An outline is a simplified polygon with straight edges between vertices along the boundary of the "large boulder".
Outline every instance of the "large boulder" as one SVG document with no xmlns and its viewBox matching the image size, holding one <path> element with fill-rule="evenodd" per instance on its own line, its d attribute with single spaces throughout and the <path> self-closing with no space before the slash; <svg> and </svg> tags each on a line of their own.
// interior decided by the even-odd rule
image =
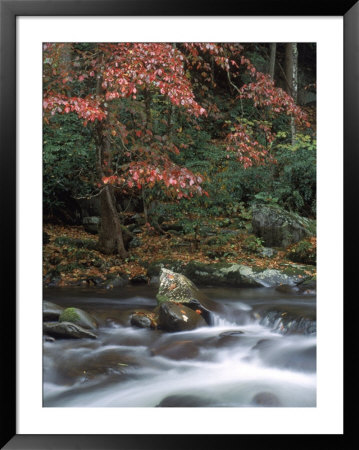
<svg viewBox="0 0 359 450">
<path fill-rule="evenodd" d="M 87 338 L 96 339 L 97 337 L 95 334 L 85 329 L 80 326 L 73 323 L 67 322 L 43 322 L 43 331 L 44 335 L 50 336 L 55 338 L 66 339 L 74 339 Z"/>
<path fill-rule="evenodd" d="M 258 267 L 252 266 L 252 267 L 236 263 L 216 263 L 208 264 L 195 261 L 191 261 L 186 267 L 185 274 L 198 285 L 207 286 L 253 287 L 270 287 L 277 286 L 281 284 L 294 285 L 310 276 L 307 272 L 307 267 L 303 267 L 291 265 L 281 270 Z"/>
<path fill-rule="evenodd" d="M 97 322 L 91 315 L 84 311 L 78 308 L 71 307 L 64 310 L 59 317 L 59 322 L 69 322 L 79 326 L 85 329 L 94 330 L 98 328 Z"/>
<path fill-rule="evenodd" d="M 199 327 L 208 325 L 205 321 L 201 316 L 200 311 L 196 312 L 189 308 L 181 304 L 177 304 L 172 302 L 164 302 L 159 306 L 158 325 L 160 329 L 171 332 L 175 332 L 192 330 Z"/>
<path fill-rule="evenodd" d="M 203 318 L 208 324 L 212 324 L 213 320 L 211 312 L 215 306 L 195 285 L 193 282 L 184 275 L 164 268 L 162 268 L 161 272 L 159 290 L 156 297 L 159 304 L 167 302 L 173 302 L 182 304 L 195 311 L 199 311 Z"/>
<path fill-rule="evenodd" d="M 191 299 L 195 299 L 201 301 L 204 297 L 200 291 L 191 280 L 184 275 L 164 268 L 161 269 L 159 292 L 158 290 L 157 299 L 160 304 L 168 301 L 181 303 L 183 304 L 191 302 Z"/>
<path fill-rule="evenodd" d="M 254 234 L 262 239 L 265 245 L 271 247 L 277 247 L 284 248 L 305 238 L 315 234 L 315 225 L 312 220 L 302 217 L 297 214 L 287 211 L 277 206 L 257 204 L 252 207 L 252 229 Z"/>
<path fill-rule="evenodd" d="M 204 286 L 234 286 L 232 287 L 246 286 L 250 287 L 259 285 L 253 280 L 249 279 L 245 280 L 241 270 L 242 265 L 234 263 L 213 263 L 209 264 L 196 261 L 191 261 L 186 267 L 185 273 L 196 284 Z"/>
</svg>

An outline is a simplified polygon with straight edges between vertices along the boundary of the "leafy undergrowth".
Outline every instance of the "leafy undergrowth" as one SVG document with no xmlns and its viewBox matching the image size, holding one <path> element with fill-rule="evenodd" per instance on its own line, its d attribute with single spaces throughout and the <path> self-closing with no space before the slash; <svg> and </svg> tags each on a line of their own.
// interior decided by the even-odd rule
<svg viewBox="0 0 359 450">
<path fill-rule="evenodd" d="M 87 280 L 87 284 L 96 284 L 100 281 L 119 275 L 125 275 L 130 279 L 141 275 L 146 276 L 148 266 L 151 262 L 162 259 L 168 259 L 186 262 L 194 260 L 206 263 L 227 262 L 241 263 L 246 265 L 267 268 L 283 269 L 298 264 L 286 259 L 286 251 L 278 250 L 270 257 L 261 252 L 262 247 L 260 239 L 256 238 L 245 230 L 241 230 L 238 234 L 225 234 L 220 226 L 216 227 L 216 235 L 208 237 L 200 237 L 189 234 L 185 235 L 174 235 L 170 232 L 164 235 L 155 235 L 143 227 L 142 232 L 137 235 L 142 245 L 130 250 L 129 256 L 126 260 L 122 260 L 116 255 L 105 255 L 96 249 L 97 243 L 97 236 L 85 232 L 82 226 L 65 226 L 46 224 L 43 229 L 49 236 L 48 242 L 43 246 L 43 272 L 44 278 L 56 277 L 60 280 L 57 285 L 62 286 L 71 285 L 82 280 Z M 315 266 L 308 274 L 315 275 Z"/>
</svg>

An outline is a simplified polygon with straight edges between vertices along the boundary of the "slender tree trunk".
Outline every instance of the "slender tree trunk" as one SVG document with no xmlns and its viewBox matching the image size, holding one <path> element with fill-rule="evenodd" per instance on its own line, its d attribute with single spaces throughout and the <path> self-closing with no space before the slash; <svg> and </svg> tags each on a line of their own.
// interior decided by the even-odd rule
<svg viewBox="0 0 359 450">
<path fill-rule="evenodd" d="M 286 46 L 286 52 L 285 61 L 286 59 L 285 69 L 286 79 L 288 87 L 288 92 L 293 98 L 296 104 L 297 101 L 298 87 L 298 49 L 296 43 L 287 43 Z M 296 140 L 296 130 L 295 121 L 293 116 L 291 120 L 291 125 L 292 145 L 294 145 Z"/>
<path fill-rule="evenodd" d="M 292 62 L 293 60 L 292 67 L 292 96 L 295 102 L 296 103 L 297 103 L 298 89 L 298 48 L 296 43 L 293 44 L 292 53 Z"/>
<path fill-rule="evenodd" d="M 292 90 L 293 68 L 293 43 L 287 43 L 285 47 L 285 66 L 286 90 L 290 96 L 291 94 L 292 96 Z"/>
<path fill-rule="evenodd" d="M 293 67 L 292 88 L 292 95 L 295 102 L 296 103 L 297 103 L 298 93 L 298 52 L 297 43 L 293 44 Z M 292 118 L 291 122 L 292 138 L 292 145 L 294 145 L 296 141 L 296 130 L 295 121 L 293 117 Z"/>
<path fill-rule="evenodd" d="M 270 46 L 270 55 L 269 70 L 269 74 L 274 81 L 275 70 L 276 54 L 276 48 L 277 44 L 275 43 L 271 43 Z"/>
</svg>

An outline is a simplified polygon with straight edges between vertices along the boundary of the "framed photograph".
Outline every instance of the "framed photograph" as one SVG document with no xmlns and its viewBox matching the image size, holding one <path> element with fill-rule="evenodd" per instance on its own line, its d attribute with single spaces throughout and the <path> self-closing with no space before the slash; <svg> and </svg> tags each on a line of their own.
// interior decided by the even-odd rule
<svg viewBox="0 0 359 450">
<path fill-rule="evenodd" d="M 1 93 L 0 106 L 3 225 L 2 253 L 6 259 L 2 272 L 4 286 L 3 361 L 6 381 L 2 389 L 4 418 L 1 435 L 2 448 L 178 448 L 199 446 L 206 438 L 212 445 L 274 441 L 287 446 L 292 439 L 328 438 L 343 446 L 344 428 L 344 287 L 352 281 L 343 274 L 344 205 L 348 211 L 358 163 L 355 150 L 358 139 L 358 4 L 351 0 L 329 8 L 304 2 L 296 6 L 281 2 L 216 6 L 164 1 L 1 1 Z M 348 232 L 355 237 L 354 218 L 347 217 Z M 352 421 L 345 421 L 345 434 L 351 431 Z"/>
</svg>

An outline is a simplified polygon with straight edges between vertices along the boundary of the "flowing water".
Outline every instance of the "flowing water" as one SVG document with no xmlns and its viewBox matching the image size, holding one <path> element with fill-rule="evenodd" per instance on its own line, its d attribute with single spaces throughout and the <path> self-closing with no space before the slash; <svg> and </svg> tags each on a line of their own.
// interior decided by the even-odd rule
<svg viewBox="0 0 359 450">
<path fill-rule="evenodd" d="M 261 406 L 284 407 L 314 407 L 316 402 L 316 309 L 314 296 L 279 292 L 271 288 L 233 289 L 213 288 L 203 290 L 212 301 L 214 312 L 214 326 L 200 328 L 192 331 L 172 333 L 136 328 L 129 325 L 129 315 L 135 310 L 150 311 L 156 306 L 156 288 L 132 286 L 112 291 L 79 288 L 65 289 L 49 289 L 44 292 L 44 299 L 65 307 L 72 306 L 81 308 L 93 315 L 99 323 L 98 339 L 58 340 L 54 342 L 44 342 L 43 355 L 43 404 L 47 407 L 171 407 L 248 407 Z"/>
</svg>

